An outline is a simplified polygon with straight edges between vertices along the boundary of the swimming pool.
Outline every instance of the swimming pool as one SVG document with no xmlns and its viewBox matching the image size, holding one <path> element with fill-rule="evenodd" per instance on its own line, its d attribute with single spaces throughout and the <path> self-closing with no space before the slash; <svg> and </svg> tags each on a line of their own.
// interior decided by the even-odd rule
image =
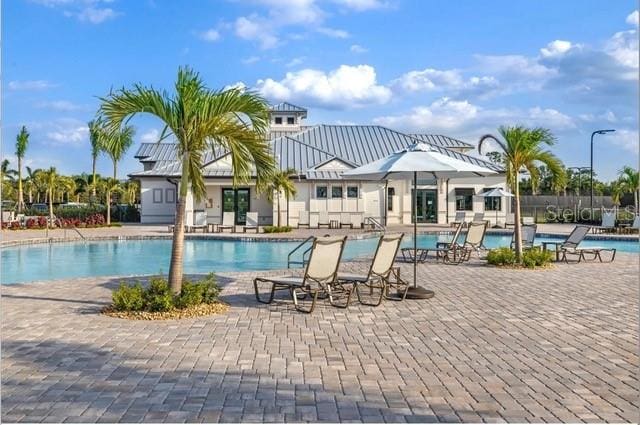
<svg viewBox="0 0 640 425">
<path fill-rule="evenodd" d="M 168 273 L 171 240 L 111 240 L 107 241 L 89 241 L 85 243 L 66 243 L 40 244 L 3 248 L 1 254 L 1 284 L 7 284 L 80 277 Z M 300 242 L 251 241 L 210 239 L 189 239 L 185 241 L 184 266 L 185 273 L 196 273 L 261 270 L 286 268 L 288 253 Z M 372 255 L 377 241 L 376 237 L 357 240 L 348 240 L 343 256 L 345 260 Z M 638 241 L 589 240 L 582 242 L 584 246 L 605 246 L 615 248 L 622 252 L 640 252 Z M 511 235 L 487 235 L 485 245 L 489 248 L 510 245 Z M 443 236 L 426 234 L 418 236 L 418 246 L 435 246 L 436 240 L 442 240 Z M 402 246 L 412 246 L 412 238 L 406 238 Z M 549 238 L 536 238 L 536 244 L 548 240 L 561 240 Z"/>
</svg>

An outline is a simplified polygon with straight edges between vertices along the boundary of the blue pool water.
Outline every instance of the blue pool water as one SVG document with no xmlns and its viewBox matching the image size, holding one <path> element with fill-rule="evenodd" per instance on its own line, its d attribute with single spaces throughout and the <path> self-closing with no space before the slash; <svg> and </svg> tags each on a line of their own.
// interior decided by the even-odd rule
<svg viewBox="0 0 640 425">
<path fill-rule="evenodd" d="M 168 273 L 171 240 L 129 240 L 125 241 L 109 241 L 28 245 L 1 249 L 1 283 L 6 284 L 79 277 Z M 205 273 L 213 271 L 244 271 L 286 268 L 287 255 L 299 242 L 254 242 L 234 240 L 185 240 L 184 267 L 186 273 Z M 361 256 L 371 256 L 377 242 L 376 238 L 357 240 L 348 240 L 344 254 L 346 260 Z M 615 248 L 622 252 L 640 252 L 638 242 L 628 241 L 591 240 L 583 242 L 584 246 L 605 246 Z M 488 235 L 484 244 L 489 248 L 510 245 L 511 236 Z M 418 245 L 424 247 L 435 246 L 437 240 L 446 240 L 446 236 L 432 235 L 418 235 Z M 412 247 L 412 238 L 407 238 L 402 245 Z M 555 239 L 537 238 L 536 243 Z"/>
</svg>

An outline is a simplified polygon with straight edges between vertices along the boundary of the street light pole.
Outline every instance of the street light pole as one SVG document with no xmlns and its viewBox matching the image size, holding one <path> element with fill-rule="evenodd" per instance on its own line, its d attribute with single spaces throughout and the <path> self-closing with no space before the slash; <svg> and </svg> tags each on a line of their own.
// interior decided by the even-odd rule
<svg viewBox="0 0 640 425">
<path fill-rule="evenodd" d="M 616 131 L 613 129 L 608 129 L 604 130 L 597 130 L 591 133 L 590 154 L 590 208 L 591 220 L 593 217 L 593 199 L 594 195 L 593 178 L 593 142 L 595 134 L 604 134 L 614 132 Z"/>
</svg>

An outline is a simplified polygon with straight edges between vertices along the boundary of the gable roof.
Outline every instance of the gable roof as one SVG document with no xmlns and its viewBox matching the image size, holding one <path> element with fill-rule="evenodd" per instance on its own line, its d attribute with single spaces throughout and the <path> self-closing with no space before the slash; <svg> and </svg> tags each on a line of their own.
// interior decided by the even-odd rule
<svg viewBox="0 0 640 425">
<path fill-rule="evenodd" d="M 467 143 L 457 139 L 442 135 L 424 134 L 408 134 L 410 137 L 418 139 L 424 142 L 430 143 L 434 143 L 448 148 L 458 148 L 473 149 L 474 145 Z"/>
<path fill-rule="evenodd" d="M 307 109 L 298 106 L 287 102 L 283 102 L 275 105 L 271 105 L 269 109 L 272 112 L 287 112 L 304 113 L 306 116 L 307 110 Z"/>
</svg>

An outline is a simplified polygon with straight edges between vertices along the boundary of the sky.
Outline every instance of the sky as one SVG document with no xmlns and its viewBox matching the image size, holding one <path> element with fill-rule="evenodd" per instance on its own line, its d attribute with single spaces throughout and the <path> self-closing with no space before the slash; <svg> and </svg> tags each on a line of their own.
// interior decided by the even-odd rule
<svg viewBox="0 0 640 425">
<path fill-rule="evenodd" d="M 272 103 L 287 101 L 308 108 L 308 124 L 378 124 L 402 131 L 442 134 L 476 144 L 481 134 L 497 134 L 498 125 L 544 126 L 558 138 L 553 150 L 567 166 L 589 166 L 589 138 L 593 130 L 615 128 L 614 134 L 595 137 L 594 170 L 602 179 L 614 179 L 623 165 L 638 166 L 638 3 L 631 0 L 521 0 L 517 1 L 435 0 L 136 0 L 11 0 L 2 2 L 2 155 L 15 165 L 15 137 L 23 124 L 31 134 L 25 164 L 34 168 L 56 167 L 61 173 L 78 173 L 92 169 L 87 124 L 95 115 L 101 99 L 111 90 L 140 83 L 171 91 L 178 67 L 186 64 L 198 71 L 211 89 L 242 85 L 259 92 Z M 140 143 L 156 141 L 163 125 L 151 116 L 131 120 L 136 129 L 135 143 L 119 167 L 119 178 L 142 167 L 133 156 Z M 110 160 L 101 156 L 97 171 L 110 174 Z"/>
</svg>

